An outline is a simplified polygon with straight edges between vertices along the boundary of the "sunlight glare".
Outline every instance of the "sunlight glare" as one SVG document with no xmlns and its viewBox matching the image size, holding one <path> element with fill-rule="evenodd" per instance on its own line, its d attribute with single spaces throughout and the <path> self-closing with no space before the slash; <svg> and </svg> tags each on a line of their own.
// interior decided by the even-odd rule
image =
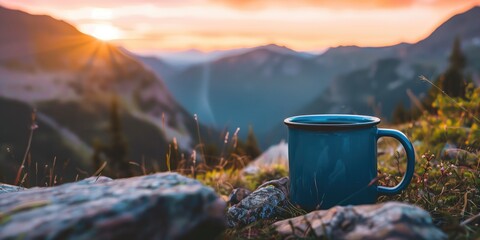
<svg viewBox="0 0 480 240">
<path fill-rule="evenodd" d="M 90 16 L 92 19 L 103 20 L 111 20 L 113 15 L 112 10 L 104 8 L 93 8 L 91 11 Z"/>
<path fill-rule="evenodd" d="M 80 26 L 80 30 L 85 33 L 94 37 L 100 40 L 107 41 L 109 41 L 120 38 L 121 34 L 119 29 L 118 28 L 106 23 L 97 23 L 93 24 L 84 24 Z"/>
</svg>

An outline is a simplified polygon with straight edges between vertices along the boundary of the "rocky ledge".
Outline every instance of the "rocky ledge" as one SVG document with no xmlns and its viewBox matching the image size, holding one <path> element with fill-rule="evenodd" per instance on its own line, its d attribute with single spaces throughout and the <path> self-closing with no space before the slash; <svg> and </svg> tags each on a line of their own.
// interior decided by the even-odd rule
<svg viewBox="0 0 480 240">
<path fill-rule="evenodd" d="M 212 239 L 224 229 L 225 202 L 218 197 L 214 190 L 203 185 L 198 181 L 173 173 L 160 173 L 151 175 L 124 179 L 113 180 L 104 177 L 87 179 L 54 187 L 25 189 L 7 188 L 13 191 L 4 191 L 0 196 L 0 239 Z"/>
</svg>

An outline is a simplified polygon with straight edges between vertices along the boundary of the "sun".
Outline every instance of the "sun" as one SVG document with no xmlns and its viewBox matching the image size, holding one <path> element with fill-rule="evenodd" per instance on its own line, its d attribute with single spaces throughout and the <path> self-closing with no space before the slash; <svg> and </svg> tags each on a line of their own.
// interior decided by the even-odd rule
<svg viewBox="0 0 480 240">
<path fill-rule="evenodd" d="M 103 41 L 109 41 L 121 38 L 121 34 L 120 30 L 116 27 L 110 24 L 106 23 L 92 23 L 90 24 L 84 24 L 80 26 L 80 30 L 83 32 L 96 38 Z"/>
</svg>

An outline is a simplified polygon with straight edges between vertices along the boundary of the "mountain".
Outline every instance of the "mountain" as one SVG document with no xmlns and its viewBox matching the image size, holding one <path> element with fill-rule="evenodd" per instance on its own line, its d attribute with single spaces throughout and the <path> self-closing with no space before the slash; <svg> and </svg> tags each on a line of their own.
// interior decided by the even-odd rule
<svg viewBox="0 0 480 240">
<path fill-rule="evenodd" d="M 391 119 L 393 111 L 397 105 L 401 104 L 407 107 L 411 107 L 415 101 L 421 100 L 431 86 L 427 82 L 420 81 L 419 76 L 425 76 L 432 81 L 445 70 L 455 37 L 459 37 L 462 42 L 463 51 L 467 59 L 467 66 L 466 71 L 479 85 L 480 75 L 480 24 L 480 7 L 474 7 L 466 12 L 454 16 L 441 25 L 426 38 L 414 44 L 401 44 L 389 47 L 379 48 L 364 48 L 354 47 L 342 48 L 334 54 L 341 55 L 336 57 L 339 61 L 343 61 L 348 66 L 363 64 L 360 68 L 337 75 L 328 87 L 312 101 L 308 104 L 299 108 L 293 115 L 321 113 L 346 113 L 376 115 L 387 121 Z M 286 136 L 283 124 L 279 124 L 267 135 L 269 139 L 280 139 Z M 371 61 L 367 64 L 360 59 L 367 59 L 372 60 L 372 56 L 377 56 L 377 60 Z M 333 58 L 325 54 L 318 57 Z"/>
<path fill-rule="evenodd" d="M 224 50 L 219 50 L 208 52 L 204 52 L 196 49 L 192 49 L 183 51 L 163 52 L 158 52 L 151 55 L 154 55 L 149 58 L 155 58 L 177 68 L 183 69 L 191 66 L 197 64 L 202 64 L 206 62 L 214 61 L 223 57 L 234 55 L 241 53 L 247 50 L 243 48 L 238 49 Z M 138 57 L 142 61 L 144 60 L 142 56 Z M 149 65 L 148 60 L 145 64 Z"/>
<path fill-rule="evenodd" d="M 375 61 L 368 65 L 357 70 L 338 75 L 326 91 L 308 106 L 301 111 L 306 112 L 352 112 L 370 114 L 381 114 L 384 118 L 389 119 L 395 106 L 402 102 L 406 107 L 412 104 L 412 95 L 421 99 L 430 86 L 426 83 L 420 81 L 418 77 L 422 74 L 432 80 L 446 68 L 455 37 L 461 38 L 463 51 L 467 57 L 468 67 L 465 71 L 474 77 L 480 75 L 480 64 L 478 54 L 480 50 L 480 7 L 475 7 L 465 12 L 454 16 L 438 27 L 426 38 L 414 44 L 405 44 L 386 48 L 395 53 Z"/>
<path fill-rule="evenodd" d="M 196 64 L 203 64 L 207 62 L 211 62 L 223 58 L 241 54 L 252 51 L 259 48 L 267 48 L 271 50 L 285 53 L 298 54 L 302 55 L 305 57 L 312 57 L 315 55 L 307 52 L 297 52 L 285 47 L 274 44 L 269 44 L 269 45 L 247 48 L 240 48 L 224 50 L 216 50 L 208 52 L 201 51 L 196 49 L 192 49 L 183 51 L 161 52 L 154 53 L 149 56 L 138 56 L 141 61 L 150 66 L 153 63 L 152 60 L 156 59 L 177 68 L 184 68 L 189 67 Z"/>
<path fill-rule="evenodd" d="M 297 54 L 292 50 L 277 46 L 267 45 L 235 56 L 225 57 L 215 61 L 189 67 L 165 82 L 170 91 L 190 113 L 197 113 L 203 121 L 219 128 L 229 127 L 233 130 L 238 127 L 247 130 L 250 124 L 257 134 L 261 134 L 270 128 L 272 123 L 287 115 L 301 105 L 305 104 L 322 91 L 327 84 L 328 77 L 322 77 L 332 75 L 332 70 L 317 64 L 310 58 L 306 57 L 302 54 Z"/>
<path fill-rule="evenodd" d="M 476 6 L 465 12 L 453 16 L 434 30 L 428 37 L 411 46 L 407 51 L 410 56 L 416 58 L 424 56 L 428 58 L 436 58 L 440 57 L 442 61 L 450 53 L 449 51 L 453 43 L 454 38 L 459 37 L 462 41 L 463 48 L 467 48 L 471 46 L 480 46 L 480 24 L 478 24 L 480 17 L 480 6 Z"/>
<path fill-rule="evenodd" d="M 0 104 L 1 108 L 0 129 L 0 165 L 5 179 L 12 179 L 12 168 L 18 168 L 25 145 L 29 136 L 25 132 L 30 120 L 29 113 L 36 108 L 36 118 L 39 128 L 34 131 L 31 160 L 41 166 L 48 164 L 55 158 L 60 162 L 70 161 L 71 165 L 93 174 L 90 161 L 94 141 L 109 142 L 108 129 L 112 102 L 115 97 L 119 103 L 119 115 L 128 144 L 128 160 L 139 163 L 144 160 L 148 166 L 156 165 L 161 169 L 166 169 L 165 160 L 169 144 L 175 138 L 180 148 L 188 151 L 197 145 L 197 124 L 192 115 L 187 112 L 178 104 L 162 81 L 137 60 L 111 44 L 99 41 L 80 32 L 68 23 L 43 15 L 33 15 L 20 11 L 0 7 L 0 89 Z M 207 141 L 210 130 L 200 125 L 198 130 L 203 135 L 203 139 Z"/>
<path fill-rule="evenodd" d="M 475 7 L 465 12 L 454 16 L 440 25 L 426 38 L 414 44 L 400 43 L 392 46 L 374 47 L 343 46 L 331 48 L 319 55 L 309 55 L 276 45 L 262 46 L 232 55 L 194 65 L 169 76 L 165 81 L 167 86 L 180 103 L 191 113 L 198 113 L 205 123 L 221 128 L 227 127 L 244 129 L 252 125 L 263 148 L 287 136 L 282 121 L 285 117 L 297 114 L 314 113 L 330 113 L 334 112 L 372 114 L 378 115 L 388 121 L 395 106 L 401 102 L 406 106 L 410 106 L 413 98 L 421 98 L 430 87 L 427 83 L 419 81 L 420 74 L 433 79 L 445 69 L 452 44 L 455 37 L 460 37 L 470 65 L 467 71 L 475 78 L 479 73 L 480 59 L 479 55 L 480 35 L 480 7 Z"/>
<path fill-rule="evenodd" d="M 250 49 L 243 53 L 192 66 L 173 74 L 169 74 L 164 80 L 168 88 L 179 102 L 192 114 L 198 114 L 202 122 L 218 128 L 227 128 L 235 130 L 236 126 L 246 130 L 251 125 L 259 137 L 260 143 L 264 148 L 272 142 L 280 139 L 267 137 L 274 125 L 281 123 L 283 119 L 298 111 L 301 107 L 310 103 L 327 88 L 335 77 L 343 73 L 363 68 L 381 58 L 400 55 L 408 44 L 401 44 L 390 47 L 381 47 L 363 48 L 351 46 L 332 48 L 321 55 L 314 55 L 295 51 L 286 47 L 271 44 Z M 148 66 L 155 70 L 154 64 L 143 61 Z M 158 75 L 163 76 L 159 67 Z M 247 133 L 243 130 L 242 138 Z"/>
</svg>

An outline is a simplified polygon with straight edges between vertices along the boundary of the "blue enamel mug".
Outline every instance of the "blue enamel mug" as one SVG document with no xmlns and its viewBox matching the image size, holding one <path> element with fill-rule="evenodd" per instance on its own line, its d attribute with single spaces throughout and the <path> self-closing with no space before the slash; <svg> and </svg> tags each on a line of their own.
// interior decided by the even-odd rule
<svg viewBox="0 0 480 240">
<path fill-rule="evenodd" d="M 348 205 L 371 204 L 376 202 L 378 194 L 397 194 L 409 184 L 414 173 L 415 157 L 414 148 L 406 136 L 398 130 L 377 128 L 380 118 L 370 116 L 337 114 L 320 114 L 318 115 L 310 115 L 296 116 L 285 119 L 284 123 L 288 126 L 288 137 L 290 188 L 290 201 L 306 210 L 327 209 L 337 205 Z M 402 180 L 396 187 L 377 186 L 376 182 L 377 172 L 377 140 L 381 137 L 392 137 L 398 140 L 403 146 L 406 152 L 407 159 L 406 170 Z"/>
</svg>

